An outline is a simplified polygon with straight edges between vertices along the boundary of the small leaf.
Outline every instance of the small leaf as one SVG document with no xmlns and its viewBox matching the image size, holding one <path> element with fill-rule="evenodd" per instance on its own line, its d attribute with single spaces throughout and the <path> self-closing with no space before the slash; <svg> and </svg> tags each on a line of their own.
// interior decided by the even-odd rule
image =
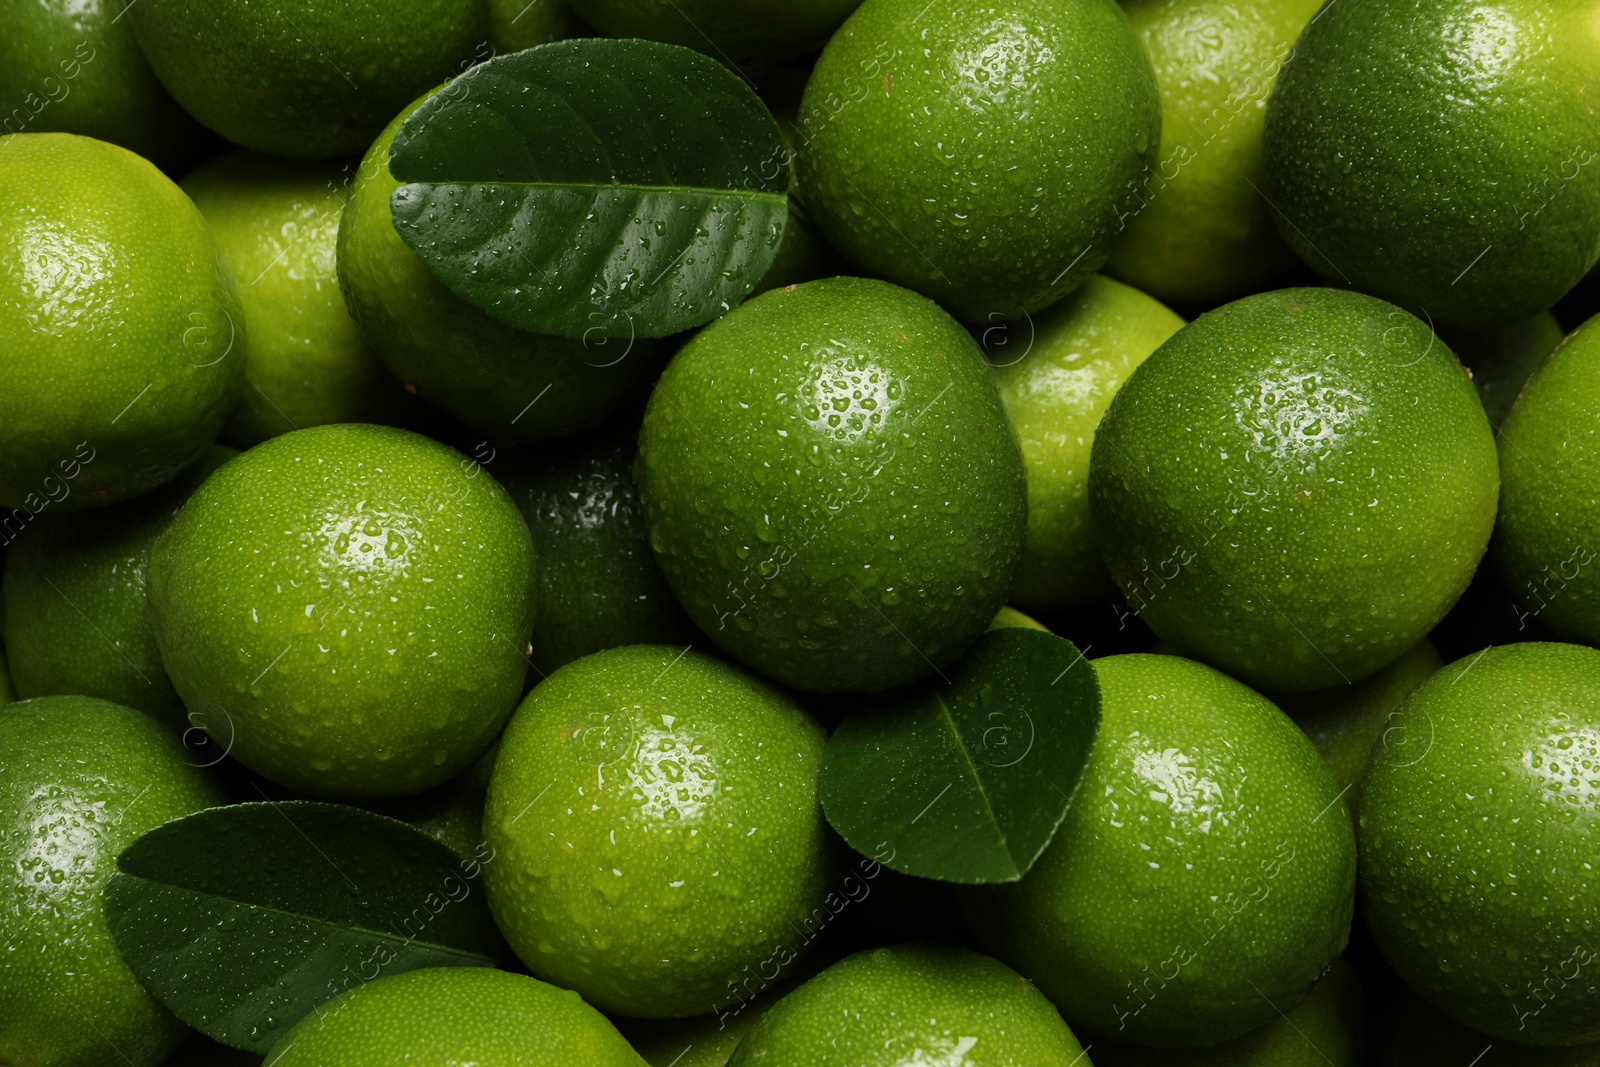
<svg viewBox="0 0 1600 1067">
<path fill-rule="evenodd" d="M 390 198 L 394 223 L 402 238 L 451 292 L 505 322 L 527 331 L 568 336 L 664 336 L 706 323 L 748 295 L 771 266 L 787 221 L 788 154 L 775 119 L 745 82 L 721 63 L 686 48 L 639 40 L 584 39 L 554 43 L 492 59 L 463 74 L 408 116 L 395 138 L 389 165 L 402 186 Z"/>
<path fill-rule="evenodd" d="M 1065 814 L 1087 763 L 1100 721 L 1100 692 L 1093 668 L 1071 642 L 1039 630 L 1008 628 L 988 632 L 948 674 L 950 681 L 928 684 L 899 697 L 889 707 L 866 708 L 847 717 L 829 740 L 821 775 L 821 795 L 827 819 L 853 848 L 902 873 L 965 884 L 1010 882 L 1022 878 L 1046 847 Z"/>
<path fill-rule="evenodd" d="M 266 1053 L 302 1016 L 339 993 L 382 975 L 435 966 L 494 966 L 504 946 L 486 906 L 479 879 L 492 854 L 465 861 L 425 834 L 399 821 L 342 805 L 299 801 L 241 804 L 205 810 L 152 829 L 123 851 L 107 888 L 105 915 L 121 954 L 141 983 L 183 1022 L 220 1042 L 249 1051 Z"/>
</svg>

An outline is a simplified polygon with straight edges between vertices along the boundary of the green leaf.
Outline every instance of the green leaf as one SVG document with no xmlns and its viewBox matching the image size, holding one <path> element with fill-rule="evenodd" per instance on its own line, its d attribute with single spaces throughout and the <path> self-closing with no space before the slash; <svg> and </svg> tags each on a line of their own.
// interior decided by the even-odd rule
<svg viewBox="0 0 1600 1067">
<path fill-rule="evenodd" d="M 339 804 L 269 801 L 208 809 L 164 824 L 140 837 L 122 853 L 108 885 L 104 913 L 121 954 L 141 983 L 182 1021 L 219 1042 L 263 1054 L 306 1013 L 339 993 L 379 976 L 433 966 L 493 966 L 505 947 L 484 901 L 480 875 L 493 853 L 465 861 L 424 833 L 396 820 Z"/>
<path fill-rule="evenodd" d="M 773 263 L 787 220 L 788 156 L 776 121 L 747 83 L 720 63 L 687 48 L 639 40 L 588 38 L 554 43 L 498 57 L 467 71 L 408 116 L 394 142 L 389 165 L 400 186 L 390 198 L 394 223 L 402 238 L 449 290 L 502 321 L 532 332 L 570 336 L 664 336 L 704 324 L 747 296 Z"/>
<path fill-rule="evenodd" d="M 1085 768 L 1100 722 L 1100 692 L 1093 668 L 1071 642 L 1043 631 L 1010 628 L 988 632 L 943 679 L 897 696 L 888 707 L 868 707 L 847 717 L 830 738 L 821 773 L 821 795 L 827 820 L 853 848 L 902 873 L 965 884 L 1010 882 L 1022 878 L 1046 847 L 1065 814 Z"/>
</svg>

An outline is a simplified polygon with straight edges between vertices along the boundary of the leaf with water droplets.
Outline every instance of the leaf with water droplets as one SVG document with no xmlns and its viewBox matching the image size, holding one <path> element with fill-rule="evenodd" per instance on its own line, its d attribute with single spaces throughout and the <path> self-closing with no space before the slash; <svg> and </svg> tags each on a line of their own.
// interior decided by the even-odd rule
<svg viewBox="0 0 1600 1067">
<path fill-rule="evenodd" d="M 587 38 L 555 43 L 495 58 L 463 74 L 409 115 L 396 136 L 389 165 L 401 184 L 390 200 L 396 230 L 439 280 L 460 297 L 513 326 L 540 334 L 662 337 L 703 324 L 746 297 L 771 266 L 787 221 L 788 158 L 777 123 L 747 83 L 721 63 L 686 48 L 646 41 Z"/>
<path fill-rule="evenodd" d="M 484 845 L 476 859 L 464 860 L 426 834 L 400 821 L 342 805 L 314 802 L 246 803 L 209 809 L 155 827 L 124 850 L 106 889 L 105 915 L 120 953 L 140 982 L 183 1022 L 221 1043 L 264 1054 L 301 1018 L 333 996 L 383 975 L 436 966 L 493 966 L 505 949 L 482 895 L 481 873 L 494 854 Z"/>
<path fill-rule="evenodd" d="M 853 848 L 902 873 L 968 885 L 1020 880 L 1048 845 L 1067 810 L 1087 763 L 1100 723 L 1100 692 L 1093 668 L 1071 642 L 1044 631 L 1010 628 L 990 631 L 940 680 L 891 696 L 888 706 L 866 706 L 846 717 L 828 742 L 819 787 L 827 820 Z"/>
</svg>

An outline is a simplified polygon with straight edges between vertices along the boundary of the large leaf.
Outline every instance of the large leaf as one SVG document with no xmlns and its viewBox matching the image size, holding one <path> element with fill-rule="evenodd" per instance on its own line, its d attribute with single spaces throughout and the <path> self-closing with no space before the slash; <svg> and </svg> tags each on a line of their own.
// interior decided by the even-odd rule
<svg viewBox="0 0 1600 1067">
<path fill-rule="evenodd" d="M 888 707 L 869 707 L 845 718 L 828 743 L 821 776 L 821 795 L 827 819 L 852 847 L 903 873 L 966 884 L 1009 882 L 1022 878 L 1048 844 L 1064 816 L 1087 762 L 1100 722 L 1100 693 L 1093 668 L 1069 641 L 1039 630 L 1013 628 L 990 631 L 942 680 L 897 697 Z"/>
<path fill-rule="evenodd" d="M 433 966 L 493 966 L 504 947 L 484 901 L 480 873 L 493 854 L 465 861 L 433 839 L 405 823 L 342 805 L 308 802 L 268 802 L 213 808 L 158 826 L 124 850 L 107 888 L 105 911 L 113 937 L 134 975 L 179 1019 L 216 1040 L 248 1051 L 265 1052 L 304 1015 L 339 993 L 380 976 Z"/>
<path fill-rule="evenodd" d="M 493 59 L 466 72 L 410 115 L 396 135 L 389 165 L 402 186 L 391 197 L 396 230 L 435 275 L 458 296 L 513 326 L 545 334 L 657 337 L 704 324 L 747 296 L 773 262 L 787 219 L 788 158 L 777 123 L 747 84 L 721 64 L 693 50 L 646 41 L 588 38 L 550 44 Z"/>
</svg>

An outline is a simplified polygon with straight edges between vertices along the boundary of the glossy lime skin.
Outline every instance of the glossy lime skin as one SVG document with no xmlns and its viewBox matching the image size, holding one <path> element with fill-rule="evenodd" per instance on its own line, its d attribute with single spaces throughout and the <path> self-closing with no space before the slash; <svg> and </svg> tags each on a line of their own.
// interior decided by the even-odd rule
<svg viewBox="0 0 1600 1067">
<path fill-rule="evenodd" d="M 1593 413 L 1600 398 L 1600 319 L 1591 319 L 1572 334 L 1538 369 L 1504 422 L 1499 440 L 1502 484 L 1499 515 L 1492 554 L 1497 568 L 1517 603 L 1561 637 L 1590 644 L 1600 642 L 1600 467 L 1600 433 L 1596 432 Z"/>
<path fill-rule="evenodd" d="M 635 470 L 651 539 L 664 574 L 696 625 L 737 659 L 790 686 L 823 692 L 874 691 L 917 680 L 960 655 L 986 628 L 1010 590 L 1026 530 L 1026 480 L 1019 445 L 987 368 L 969 334 L 928 300 L 884 282 L 838 277 L 765 293 L 698 333 L 671 362 L 650 399 Z"/>
<path fill-rule="evenodd" d="M 0 960 L 0 1061 L 18 1067 L 151 1067 L 162 1062 L 182 1041 L 187 1029 L 142 988 L 119 956 L 101 911 L 105 884 L 115 869 L 115 857 L 138 836 L 164 822 L 223 802 L 224 798 L 202 771 L 184 762 L 183 751 L 159 726 L 137 711 L 87 697 L 55 696 L 6 705 L 0 716 L 0 908 L 9 948 Z"/>
<path fill-rule="evenodd" d="M 1600 1045 L 1558 1047 L 1522 1045 L 1501 1040 L 1464 1027 L 1441 1014 L 1410 990 L 1402 987 L 1380 1041 L 1376 1063 L 1377 1067 L 1461 1067 L 1464 1063 L 1477 1067 L 1600 1067 Z"/>
<path fill-rule="evenodd" d="M 389 197 L 400 186 L 389 171 L 388 154 L 402 121 L 423 101 L 418 100 L 398 115 L 364 157 L 340 226 L 337 255 L 339 281 L 350 313 L 372 348 L 409 391 L 505 445 L 557 437 L 599 424 L 658 371 L 664 348 L 649 340 L 599 337 L 572 339 L 527 333 L 500 322 L 451 293 L 406 245 L 393 226 Z"/>
<path fill-rule="evenodd" d="M 1457 1021 L 1504 1040 L 1526 1044 L 1571 1045 L 1600 1042 L 1600 968 L 1595 968 L 1594 931 L 1600 927 L 1600 894 L 1595 893 L 1594 843 L 1600 832 L 1600 650 L 1556 643 L 1522 643 L 1492 648 L 1444 668 L 1410 695 L 1379 742 L 1362 788 L 1360 825 L 1362 909 L 1373 935 L 1390 964 L 1414 990 Z"/>
<path fill-rule="evenodd" d="M 575 994 L 526 976 L 485 968 L 427 968 L 375 980 L 340 996 L 296 1025 L 267 1056 L 263 1064 L 281 1067 L 390 1067 L 398 1063 L 470 1065 L 477 1067 L 529 1067 L 546 1064 L 568 1067 L 644 1067 L 644 1063 L 605 1017 Z"/>
<path fill-rule="evenodd" d="M 1267 109 L 1265 195 L 1277 207 L 1279 231 L 1305 262 L 1330 279 L 1426 312 L 1435 324 L 1477 328 L 1513 323 L 1547 309 L 1577 283 L 1600 258 L 1600 173 L 1591 122 L 1600 104 L 1600 39 L 1594 31 L 1592 6 L 1560 0 L 1400 0 L 1341 0 L 1313 22 L 1296 44 L 1294 61 L 1285 65 Z"/>
<path fill-rule="evenodd" d="M 572 0 L 573 9 L 602 33 L 613 37 L 642 38 L 693 48 L 737 67 L 779 62 L 801 56 L 821 46 L 862 0 L 812 0 L 800 4 L 758 0 Z"/>
<path fill-rule="evenodd" d="M 1033 610 L 1070 608 L 1108 597 L 1113 592 L 1094 534 L 1089 510 L 1088 474 L 1095 429 L 1115 394 L 1137 365 L 1185 324 L 1182 319 L 1155 299 L 1111 279 L 1095 275 L 1075 293 L 1026 322 L 1006 324 L 1003 344 L 996 345 L 997 328 L 985 331 L 986 348 L 1003 401 L 1019 436 L 1028 473 L 1029 516 L 1026 548 L 1011 593 L 1012 602 Z"/>
<path fill-rule="evenodd" d="M 734 1052 L 728 1067 L 914 1067 L 926 1064 L 961 1064 L 965 1067 L 1068 1067 L 1081 1061 L 1084 1050 L 1049 1001 L 1020 976 L 996 960 L 964 948 L 930 943 L 910 943 L 857 953 L 823 971 L 766 1012 Z"/>
<path fill-rule="evenodd" d="M 1304 734 L 1264 697 L 1203 664 L 1168 655 L 1122 655 L 1093 660 L 1102 690 L 1102 724 L 1088 767 L 1063 824 L 1032 870 L 1018 883 L 963 891 L 963 908 L 980 943 L 1038 985 L 1074 1025 L 1120 1042 L 1163 1047 L 1212 1044 L 1240 1036 L 1298 1005 L 1346 942 L 1353 908 L 1356 857 L 1352 829 L 1331 775 Z"/>
<path fill-rule="evenodd" d="M 700 638 L 665 582 L 651 549 L 632 469 L 637 447 L 630 437 L 604 436 L 573 439 L 491 464 L 526 519 L 536 549 L 538 619 L 532 636 L 530 662 L 542 675 L 601 649 L 637 644 L 688 644 Z"/>
<path fill-rule="evenodd" d="M 1362 1016 L 1361 989 L 1353 970 L 1341 960 L 1335 960 L 1332 969 L 1299 1005 L 1240 1037 L 1203 1048 L 1164 1049 L 1146 1048 L 1103 1041 L 1093 1043 L 1095 1067 L 1358 1067 L 1362 1062 Z M 1471 1061 L 1469 1057 L 1454 1067 L 1462 1067 Z"/>
<path fill-rule="evenodd" d="M 240 399 L 224 428 L 229 439 L 243 448 L 291 430 L 338 422 L 395 422 L 405 413 L 406 394 L 400 384 L 369 349 L 347 311 L 337 280 L 335 251 L 340 219 L 353 176 L 348 164 L 283 160 L 243 149 L 220 157 L 190 173 L 181 184 L 211 226 L 237 284 L 251 339 Z"/>
<path fill-rule="evenodd" d="M 1441 330 L 1440 335 L 1472 373 L 1474 383 L 1492 425 L 1500 428 L 1523 387 L 1551 352 L 1562 342 L 1564 335 L 1559 324 L 1550 312 L 1542 312 L 1530 318 L 1505 326 L 1473 331 Z"/>
<path fill-rule="evenodd" d="M 838 895 L 833 843 L 816 796 L 824 733 L 800 708 L 752 675 L 696 651 L 657 645 L 611 649 L 571 663 L 537 686 L 519 708 L 503 738 L 485 809 L 485 834 L 497 858 L 485 867 L 488 902 L 511 947 L 534 974 L 580 993 L 604 1011 L 649 1018 L 693 1016 L 730 1002 L 746 969 L 787 968 L 809 947 L 805 926 Z"/>
<path fill-rule="evenodd" d="M 7 30 L 0 38 L 0 129 L 7 133 L 70 132 L 117 144 L 166 167 L 187 156 L 201 130 L 160 85 L 139 47 L 130 22 L 119 18 L 124 5 L 113 0 L 3 0 L 0 4 L 0 22 Z"/>
<path fill-rule="evenodd" d="M 151 625 L 146 596 L 146 573 L 153 544 L 191 493 L 236 452 L 214 445 L 201 460 L 169 484 L 142 498 L 89 514 L 41 515 L 33 527 L 8 547 L 3 586 L 7 659 L 18 694 L 25 698 L 64 694 L 94 697 L 140 710 L 165 723 L 179 701 L 163 665 Z"/>
<path fill-rule="evenodd" d="M 1294 262 L 1294 256 L 1278 235 L 1268 206 L 1257 190 L 1263 186 L 1262 136 L 1266 107 L 1280 65 L 1291 56 L 1296 38 L 1322 0 L 1132 0 L 1124 6 L 1152 62 L 1160 91 L 1162 120 L 1159 162 L 1138 179 L 1137 199 L 1129 208 L 1106 272 L 1163 300 L 1195 304 L 1230 299 L 1263 289 Z"/>
<path fill-rule="evenodd" d="M 931 296 L 961 319 L 995 321 L 1039 310 L 1077 288 L 1107 260 L 1145 169 L 1156 167 L 1161 125 L 1160 105 L 1150 64 L 1122 9 L 1112 0 L 1021 0 L 1001 6 L 938 0 L 867 0 L 829 42 L 815 68 L 802 105 L 798 130 L 801 178 L 812 215 L 830 242 L 860 269 Z"/>
<path fill-rule="evenodd" d="M 1386 303 L 1360 294 L 1324 289 L 1289 289 L 1245 298 L 1197 318 L 1141 365 L 1114 399 L 1096 434 L 1088 489 L 1096 531 L 1117 587 L 1133 610 L 1180 653 L 1207 661 L 1261 688 L 1296 692 L 1356 681 L 1398 657 L 1429 632 L 1465 590 L 1484 551 L 1494 519 L 1498 480 L 1492 431 L 1465 371 L 1422 321 Z"/>
<path fill-rule="evenodd" d="M 16 510 L 7 521 L 8 536 L 43 509 L 76 510 L 139 495 L 175 477 L 211 444 L 238 394 L 243 373 L 244 326 L 237 292 L 206 223 L 189 199 L 148 161 L 114 145 L 70 134 L 44 133 L 0 137 L 0 336 L 6 337 L 6 357 L 0 365 L 0 506 Z"/>
<path fill-rule="evenodd" d="M 380 798 L 419 792 L 456 775 L 485 750 L 517 703 L 526 669 L 523 652 L 532 624 L 532 550 L 525 524 L 507 495 L 490 477 L 466 478 L 464 456 L 427 438 L 382 426 L 342 425 L 311 428 L 274 438 L 242 455 L 207 480 L 156 544 L 148 571 L 148 593 L 157 643 L 175 688 L 204 728 L 247 767 L 289 787 L 325 798 Z"/>
<path fill-rule="evenodd" d="M 559 40 L 592 35 L 584 23 L 575 16 L 566 0 L 489 0 L 490 29 L 489 38 L 497 54 L 518 51 Z"/>
<path fill-rule="evenodd" d="M 299 158 L 324 158 L 363 152 L 386 123 L 420 92 L 490 56 L 487 5 L 481 0 L 402 0 L 392 3 L 330 5 L 312 0 L 285 0 L 269 8 L 217 0 L 142 0 L 128 12 L 139 42 L 158 78 L 192 116 L 233 142 L 271 154 Z"/>
</svg>

